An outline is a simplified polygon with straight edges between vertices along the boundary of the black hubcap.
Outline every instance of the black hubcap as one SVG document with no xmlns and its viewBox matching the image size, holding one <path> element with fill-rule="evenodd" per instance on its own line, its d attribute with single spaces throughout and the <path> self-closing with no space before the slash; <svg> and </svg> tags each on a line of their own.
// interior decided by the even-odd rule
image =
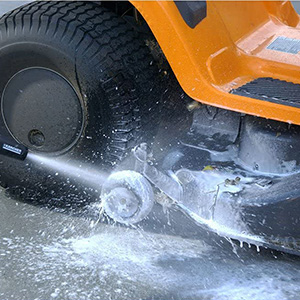
<svg viewBox="0 0 300 300">
<path fill-rule="evenodd" d="M 30 149 L 36 151 L 57 153 L 68 150 L 71 146 L 75 144 L 81 133 L 83 122 L 83 109 L 80 100 L 71 84 L 62 76 L 50 70 L 41 68 L 29 68 L 19 72 L 12 77 L 6 86 L 2 96 L 2 114 L 8 129 L 17 141 L 25 145 Z"/>
</svg>

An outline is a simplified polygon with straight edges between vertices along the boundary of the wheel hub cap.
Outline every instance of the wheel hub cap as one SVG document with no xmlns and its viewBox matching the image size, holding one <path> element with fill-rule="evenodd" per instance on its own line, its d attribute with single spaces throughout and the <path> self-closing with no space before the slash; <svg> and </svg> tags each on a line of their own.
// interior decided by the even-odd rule
<svg viewBox="0 0 300 300">
<path fill-rule="evenodd" d="M 2 96 L 2 113 L 6 126 L 15 139 L 32 150 L 43 152 L 50 152 L 54 153 L 64 151 L 70 148 L 77 140 L 81 133 L 83 122 L 83 111 L 81 103 L 74 89 L 66 79 L 57 73 L 47 69 L 39 68 L 31 68 L 20 71 L 12 77 L 6 86 Z"/>
<path fill-rule="evenodd" d="M 118 187 L 118 188 L 113 189 L 107 196 L 105 200 L 105 209 L 107 213 L 109 211 L 110 215 L 117 217 L 125 218 L 129 218 L 133 216 L 137 211 L 139 206 L 139 201 L 135 195 L 131 191 L 126 188 L 122 187 Z"/>
</svg>

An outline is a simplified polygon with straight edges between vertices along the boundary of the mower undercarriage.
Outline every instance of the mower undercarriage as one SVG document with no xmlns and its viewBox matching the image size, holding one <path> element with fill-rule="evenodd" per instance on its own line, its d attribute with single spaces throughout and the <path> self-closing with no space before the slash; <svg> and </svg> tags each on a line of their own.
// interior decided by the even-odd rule
<svg viewBox="0 0 300 300">
<path fill-rule="evenodd" d="M 232 112 L 205 106 L 199 106 L 191 113 L 192 119 L 191 126 L 179 136 L 165 135 L 166 131 L 160 130 L 153 145 L 141 144 L 134 148 L 129 156 L 108 178 L 102 187 L 101 202 L 106 214 L 115 221 L 129 225 L 134 224 L 144 219 L 150 212 L 155 201 L 162 205 L 163 209 L 176 208 L 189 216 L 197 224 L 224 237 L 235 239 L 241 242 L 270 248 L 300 255 L 299 207 L 300 203 L 299 173 L 297 152 L 293 151 L 299 142 L 298 127 L 291 126 L 254 117 L 245 116 Z M 8 142 L 1 137 L 1 153 L 10 156 L 14 154 L 16 158 L 25 159 L 27 151 L 24 146 Z M 180 124 L 177 119 L 167 125 Z M 25 154 L 16 155 L 17 150 Z M 182 128 L 188 127 L 183 121 Z M 162 144 L 169 145 L 162 148 Z"/>
<path fill-rule="evenodd" d="M 168 141 L 171 145 L 168 150 L 164 149 L 163 156 L 159 155 L 160 150 L 142 144 L 134 149 L 132 155 L 134 162 L 134 171 L 143 175 L 155 188 L 157 192 L 163 193 L 164 197 L 160 195 L 156 201 L 166 207 L 175 207 L 187 214 L 199 225 L 223 236 L 258 246 L 267 247 L 299 255 L 300 251 L 299 211 L 300 199 L 298 164 L 297 152 L 294 150 L 299 142 L 298 128 L 281 123 L 264 120 L 202 105 L 193 112 L 193 121 L 189 130 L 179 138 L 168 136 Z M 129 219 L 123 223 L 131 224 Z M 125 171 L 118 171 L 120 176 Z"/>
</svg>

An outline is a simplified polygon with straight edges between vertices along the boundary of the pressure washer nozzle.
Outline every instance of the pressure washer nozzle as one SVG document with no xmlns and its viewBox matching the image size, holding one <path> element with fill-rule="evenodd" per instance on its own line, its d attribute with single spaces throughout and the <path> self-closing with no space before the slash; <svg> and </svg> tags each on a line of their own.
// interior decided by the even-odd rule
<svg viewBox="0 0 300 300">
<path fill-rule="evenodd" d="M 28 148 L 21 144 L 16 143 L 13 139 L 8 137 L 2 136 L 0 134 L 0 154 L 4 155 L 17 159 L 21 160 L 25 160 L 27 156 L 28 152 Z"/>
</svg>

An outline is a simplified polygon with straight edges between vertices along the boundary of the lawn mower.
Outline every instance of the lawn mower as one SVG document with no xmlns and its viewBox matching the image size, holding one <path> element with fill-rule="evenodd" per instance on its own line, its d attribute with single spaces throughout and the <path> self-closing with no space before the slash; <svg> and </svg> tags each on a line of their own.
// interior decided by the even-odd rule
<svg viewBox="0 0 300 300">
<path fill-rule="evenodd" d="M 91 2 L 69 1 L 38 1 L 31 2 L 4 15 L 0 20 L 0 86 L 1 108 L 0 131 L 0 180 L 2 186 L 15 193 L 65 201 L 99 201 L 106 215 L 115 221 L 130 226 L 147 218 L 157 203 L 164 207 L 174 207 L 186 214 L 197 224 L 226 237 L 300 255 L 300 151 L 300 78 L 300 18 L 289 1 L 113 1 Z M 53 171 L 46 170 L 44 165 L 29 159 L 34 155 L 105 170 L 110 174 L 98 189 L 76 185 L 71 177 L 63 180 Z"/>
</svg>

